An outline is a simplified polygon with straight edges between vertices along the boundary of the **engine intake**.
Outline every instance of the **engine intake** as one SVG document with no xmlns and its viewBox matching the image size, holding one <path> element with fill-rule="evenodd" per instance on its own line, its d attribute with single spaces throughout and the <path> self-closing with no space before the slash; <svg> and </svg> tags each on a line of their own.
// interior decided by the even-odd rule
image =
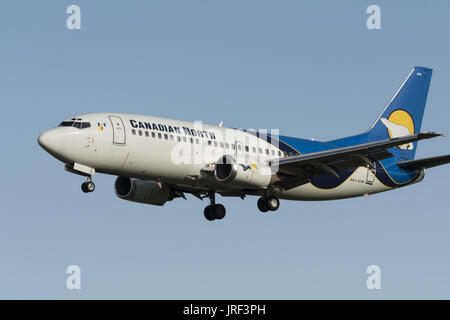
<svg viewBox="0 0 450 320">
<path fill-rule="evenodd" d="M 139 179 L 126 177 L 118 177 L 115 182 L 115 193 L 119 198 L 130 201 L 161 206 L 166 202 L 172 200 L 174 197 L 173 193 L 170 187 L 164 184 L 160 187 L 157 182 L 153 181 Z"/>
<path fill-rule="evenodd" d="M 230 155 L 226 155 L 222 157 L 217 162 L 215 166 L 215 176 L 218 181 L 223 182 L 227 182 L 231 181 L 235 178 L 237 174 L 238 166 L 235 162 L 234 158 Z"/>
</svg>

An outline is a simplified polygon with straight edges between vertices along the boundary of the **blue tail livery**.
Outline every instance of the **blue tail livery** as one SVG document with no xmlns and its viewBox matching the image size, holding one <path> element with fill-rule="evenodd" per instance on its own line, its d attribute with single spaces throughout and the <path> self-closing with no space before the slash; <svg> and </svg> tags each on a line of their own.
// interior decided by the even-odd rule
<svg viewBox="0 0 450 320">
<path fill-rule="evenodd" d="M 421 67 L 414 67 L 409 74 L 406 79 L 369 130 L 369 140 L 376 140 L 399 137 L 414 134 L 420 132 L 428 93 L 432 74 L 432 69 Z M 417 142 L 413 142 L 401 146 L 393 152 L 397 158 L 404 160 L 409 160 L 414 158 L 417 146 Z"/>
<path fill-rule="evenodd" d="M 377 118 L 367 131 L 361 134 L 325 142 L 312 141 L 290 137 L 280 137 L 279 143 L 283 151 L 295 157 L 281 160 L 281 171 L 290 164 L 290 171 L 294 166 L 301 167 L 302 159 L 313 154 L 336 152 L 337 148 L 348 148 L 360 145 L 362 148 L 373 143 L 420 135 L 422 122 L 433 69 L 415 66 L 411 71 Z M 407 162 L 414 159 L 417 146 L 418 139 L 414 139 L 406 143 L 401 144 L 375 152 L 367 152 L 363 161 L 359 155 L 359 165 L 365 165 L 368 169 L 366 178 L 359 179 L 373 184 L 376 179 L 385 186 L 391 188 L 403 186 L 423 179 L 425 166 L 417 166 L 426 162 Z M 305 165 L 317 167 L 314 174 L 305 174 L 297 179 L 285 178 L 287 185 L 292 188 L 307 182 L 318 188 L 329 190 L 336 188 L 348 180 L 360 167 L 355 165 L 357 157 L 350 158 L 348 154 L 341 159 L 334 159 L 327 163 L 325 171 L 323 162 L 319 165 L 308 160 Z M 448 156 L 440 159 L 442 165 L 449 162 Z M 345 162 L 350 162 L 347 169 Z"/>
</svg>

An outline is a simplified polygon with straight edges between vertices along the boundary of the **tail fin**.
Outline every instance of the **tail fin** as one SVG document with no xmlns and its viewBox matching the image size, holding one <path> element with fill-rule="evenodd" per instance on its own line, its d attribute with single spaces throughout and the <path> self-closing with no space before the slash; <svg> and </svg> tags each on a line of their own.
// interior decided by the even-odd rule
<svg viewBox="0 0 450 320">
<path fill-rule="evenodd" d="M 427 97 L 433 69 L 415 66 L 406 79 L 379 116 L 369 129 L 368 134 L 370 140 L 376 140 L 392 138 L 418 133 L 420 132 Z M 399 147 L 395 155 L 407 160 L 414 159 L 417 143 L 416 141 Z"/>
</svg>

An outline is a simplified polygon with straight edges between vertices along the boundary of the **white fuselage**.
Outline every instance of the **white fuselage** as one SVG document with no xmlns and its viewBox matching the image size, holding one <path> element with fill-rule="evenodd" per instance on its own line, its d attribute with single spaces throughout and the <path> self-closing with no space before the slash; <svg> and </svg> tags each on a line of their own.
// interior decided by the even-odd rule
<svg viewBox="0 0 450 320">
<path fill-rule="evenodd" d="M 71 164 L 75 163 L 95 169 L 96 172 L 156 181 L 196 190 L 214 190 L 220 193 L 238 194 L 243 191 L 247 194 L 263 195 L 265 188 L 248 192 L 238 185 L 220 183 L 215 180 L 208 165 L 214 163 L 224 155 L 231 155 L 244 165 L 253 165 L 250 170 L 261 170 L 269 177 L 271 173 L 267 163 L 271 160 L 287 156 L 276 146 L 276 139 L 272 139 L 272 143 L 267 142 L 265 138 L 242 130 L 149 116 L 113 113 L 93 113 L 77 116 L 75 119 L 91 123 L 89 128 L 59 127 L 47 131 L 40 139 L 45 140 L 46 150 L 61 161 Z M 333 189 L 320 189 L 309 183 L 287 190 L 272 190 L 279 198 L 295 200 L 326 200 L 352 197 L 375 193 L 392 189 L 380 182 L 367 167 L 359 167 L 346 181 Z"/>
</svg>

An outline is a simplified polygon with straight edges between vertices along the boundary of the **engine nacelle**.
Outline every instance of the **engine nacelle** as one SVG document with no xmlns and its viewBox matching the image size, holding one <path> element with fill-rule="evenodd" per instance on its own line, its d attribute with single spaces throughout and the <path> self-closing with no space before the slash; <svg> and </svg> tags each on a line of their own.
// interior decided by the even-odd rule
<svg viewBox="0 0 450 320">
<path fill-rule="evenodd" d="M 172 191 L 170 187 L 164 184 L 161 184 L 161 188 L 156 181 L 143 180 L 134 178 L 124 177 L 118 177 L 115 182 L 115 192 L 118 197 L 125 200 L 142 203 L 161 206 L 166 202 L 172 200 L 174 196 Z"/>
<path fill-rule="evenodd" d="M 271 181 L 272 175 L 270 167 L 266 165 L 250 163 L 251 164 L 237 164 L 234 158 L 228 154 L 219 159 L 215 165 L 214 174 L 217 181 L 239 187 L 258 188 L 267 187 Z"/>
</svg>

